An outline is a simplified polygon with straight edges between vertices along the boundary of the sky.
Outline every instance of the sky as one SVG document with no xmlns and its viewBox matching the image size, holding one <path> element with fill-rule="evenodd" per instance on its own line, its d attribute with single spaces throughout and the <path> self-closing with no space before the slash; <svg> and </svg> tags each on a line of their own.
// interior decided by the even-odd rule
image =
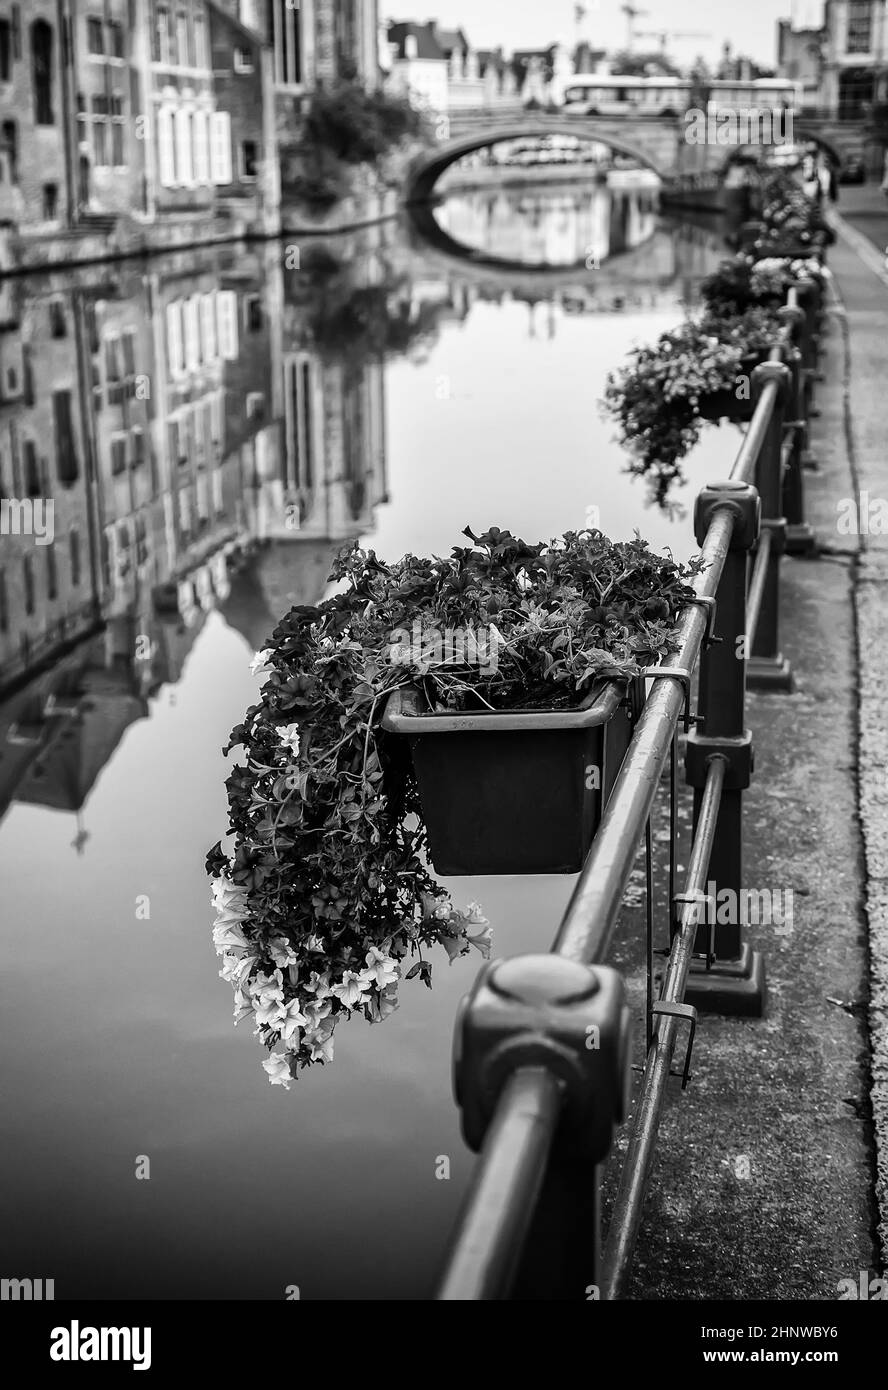
<svg viewBox="0 0 888 1390">
<path fill-rule="evenodd" d="M 775 65 L 777 19 L 793 17 L 797 27 L 822 23 L 823 0 L 709 0 L 709 4 L 691 0 L 638 0 L 638 8 L 648 12 L 635 17 L 635 30 L 708 32 L 709 37 L 668 40 L 667 53 L 681 66 L 688 64 L 700 53 L 711 63 L 720 57 L 723 43 L 730 39 L 735 53 L 742 53 L 763 64 Z M 573 0 L 443 0 L 380 0 L 380 13 L 385 19 L 427 21 L 435 18 L 445 27 L 462 27 L 474 47 L 487 48 L 501 45 L 506 49 L 541 47 L 558 39 L 573 43 L 577 36 Z M 618 0 L 583 0 L 587 11 L 581 35 L 600 48 L 626 47 L 627 19 Z M 645 47 L 659 49 L 659 39 L 646 40 Z"/>
</svg>

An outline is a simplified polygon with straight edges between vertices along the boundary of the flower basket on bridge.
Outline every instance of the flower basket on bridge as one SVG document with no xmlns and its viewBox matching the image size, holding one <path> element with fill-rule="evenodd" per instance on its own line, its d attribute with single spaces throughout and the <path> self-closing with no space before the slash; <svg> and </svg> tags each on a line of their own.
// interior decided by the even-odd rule
<svg viewBox="0 0 888 1390">
<path fill-rule="evenodd" d="M 397 691 L 390 697 L 382 728 L 408 739 L 434 869 L 444 876 L 533 873 L 572 873 L 580 871 L 632 736 L 632 712 L 643 701 L 642 681 L 600 683 L 575 710 L 476 710 L 445 714 L 430 711 L 420 689 Z"/>
<path fill-rule="evenodd" d="M 738 396 L 736 385 L 701 394 L 698 399 L 697 408 L 700 416 L 707 421 L 716 421 L 726 418 L 734 422 L 747 422 L 752 419 L 755 405 L 751 390 Z M 740 361 L 737 371 L 738 378 L 743 378 L 746 383 L 751 382 L 752 374 L 756 366 L 767 358 L 767 352 L 746 354 Z"/>
</svg>

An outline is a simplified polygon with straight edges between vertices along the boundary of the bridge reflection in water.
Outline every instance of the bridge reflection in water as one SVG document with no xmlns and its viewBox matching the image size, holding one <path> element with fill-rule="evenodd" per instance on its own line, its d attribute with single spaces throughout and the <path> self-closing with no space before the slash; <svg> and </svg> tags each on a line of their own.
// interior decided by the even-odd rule
<svg viewBox="0 0 888 1390">
<path fill-rule="evenodd" d="M 719 254 L 711 232 L 655 222 L 642 200 L 600 189 L 577 207 L 524 190 L 485 204 L 458 199 L 440 214 L 455 236 L 471 227 L 486 251 L 572 256 L 585 235 L 602 248 L 601 272 L 506 268 L 450 257 L 406 226 L 388 224 L 348 237 L 214 250 L 1 282 L 0 319 L 4 395 L 0 425 L 2 497 L 54 501 L 54 544 L 42 546 L 31 535 L 0 535 L 0 871 L 3 876 L 5 971 L 0 1000 L 14 1040 L 0 1178 L 8 1265 L 45 1268 L 69 1296 L 277 1297 L 287 1284 L 306 1280 L 313 1297 L 403 1297 L 427 1292 L 463 1181 L 429 1187 L 435 1153 L 459 1153 L 446 1064 L 456 1000 L 469 981 L 459 963 L 378 1030 L 353 1024 L 327 1073 L 307 1076 L 291 1099 L 264 1091 L 252 1040 L 233 1034 L 209 945 L 203 854 L 223 822 L 222 745 L 256 692 L 246 664 L 290 603 L 318 601 L 336 548 L 364 536 L 384 555 L 447 551 L 469 520 L 544 536 L 582 523 L 588 504 L 599 503 L 606 530 L 631 533 L 643 499 L 595 409 L 605 375 L 637 336 L 667 325 Z M 538 907 L 547 921 L 557 908 L 537 885 L 484 885 L 488 915 L 529 941 Z M 151 1184 L 151 1202 L 135 1210 L 130 1160 L 145 1151 L 164 1155 L 170 1182 Z M 655 543 L 687 544 L 687 531 L 652 511 L 641 524 Z M 36 1238 L 29 1214 L 39 1204 L 67 1215 Z M 297 1171 L 313 1199 L 281 1205 Z M 345 1203 L 354 1240 L 330 1249 Z M 406 1199 L 429 1221 L 394 1222 Z M 258 1148 L 265 1156 L 262 1192 L 252 1184 Z M 133 916 L 140 895 L 151 897 L 150 920 Z M 722 472 L 734 449 L 728 440 L 714 457 Z M 391 1256 L 383 1273 L 371 1253 L 384 1244 Z M 374 1202 L 366 1202 L 367 1162 L 373 1166 Z"/>
</svg>

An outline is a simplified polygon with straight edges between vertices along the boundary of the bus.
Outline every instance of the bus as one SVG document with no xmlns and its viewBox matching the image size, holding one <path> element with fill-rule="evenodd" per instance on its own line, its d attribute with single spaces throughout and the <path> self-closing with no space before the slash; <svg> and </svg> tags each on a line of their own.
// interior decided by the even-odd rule
<svg viewBox="0 0 888 1390">
<path fill-rule="evenodd" d="M 575 76 L 566 83 L 564 94 L 564 111 L 581 115 L 649 115 L 665 117 L 682 115 L 690 105 L 692 85 L 689 80 L 678 78 L 641 78 L 626 76 Z"/>
</svg>

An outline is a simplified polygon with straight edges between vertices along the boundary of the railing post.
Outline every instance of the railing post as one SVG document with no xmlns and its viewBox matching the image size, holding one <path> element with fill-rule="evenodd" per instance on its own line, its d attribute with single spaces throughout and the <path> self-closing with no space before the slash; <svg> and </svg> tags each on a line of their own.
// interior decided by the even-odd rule
<svg viewBox="0 0 888 1390">
<path fill-rule="evenodd" d="M 790 303 L 779 311 L 780 320 L 790 329 L 792 345 L 787 354 L 791 377 L 789 396 L 789 418 L 785 422 L 786 431 L 790 435 L 787 465 L 783 473 L 782 508 L 787 521 L 786 542 L 786 553 L 800 555 L 811 554 L 817 545 L 812 527 L 805 520 L 803 473 L 802 457 L 807 439 L 808 421 L 808 405 L 807 374 L 804 369 L 804 335 L 806 331 L 806 314 L 796 301 L 795 293 L 790 292 Z"/>
<path fill-rule="evenodd" d="M 463 1135 L 470 1149 L 478 1152 L 485 1144 L 507 1081 L 518 1072 L 541 1068 L 555 1077 L 561 1089 L 561 1106 L 532 1218 L 528 1212 L 527 1233 L 514 1269 L 505 1272 L 498 1298 L 581 1301 L 597 1298 L 600 1285 L 600 1216 L 599 1167 L 612 1145 L 614 1124 L 625 1121 L 628 1109 L 631 1054 L 630 1014 L 620 974 L 606 966 L 585 966 L 551 953 L 494 961 L 481 971 L 470 994 L 462 1003 L 456 1025 L 454 1059 L 454 1093 L 461 1111 Z M 450 1297 L 458 1296 L 458 1286 L 452 1286 Z"/>
<path fill-rule="evenodd" d="M 755 480 L 761 499 L 763 519 L 762 526 L 771 532 L 771 542 L 763 600 L 748 665 L 747 681 L 750 688 L 789 691 L 793 685 L 791 668 L 779 649 L 779 586 L 781 557 L 785 550 L 787 522 L 782 510 L 782 452 L 787 399 L 791 380 L 790 370 L 784 362 L 772 360 L 758 365 L 753 371 L 753 399 L 757 398 L 768 381 L 775 380 L 778 387 L 777 401 L 757 460 Z"/>
<path fill-rule="evenodd" d="M 697 931 L 695 950 L 705 959 L 692 965 L 684 998 L 701 1011 L 761 1017 L 765 998 L 764 962 L 760 952 L 752 951 L 743 936 L 741 907 L 744 903 L 742 813 L 743 792 L 750 784 L 754 761 L 751 735 L 745 725 L 747 579 L 750 553 L 760 535 L 761 509 L 758 491 L 750 484 L 732 481 L 708 485 L 697 498 L 694 521 L 696 538 L 701 544 L 716 509 L 728 507 L 735 515 L 734 531 L 717 592 L 713 643 L 704 646 L 700 659 L 697 726 L 688 735 L 685 759 L 686 780 L 694 789 L 694 825 L 696 830 L 710 760 L 718 755 L 726 760 L 726 770 L 709 869 L 709 879 L 703 920 Z M 727 913 L 730 921 L 720 923 L 726 904 L 736 909 Z"/>
</svg>

